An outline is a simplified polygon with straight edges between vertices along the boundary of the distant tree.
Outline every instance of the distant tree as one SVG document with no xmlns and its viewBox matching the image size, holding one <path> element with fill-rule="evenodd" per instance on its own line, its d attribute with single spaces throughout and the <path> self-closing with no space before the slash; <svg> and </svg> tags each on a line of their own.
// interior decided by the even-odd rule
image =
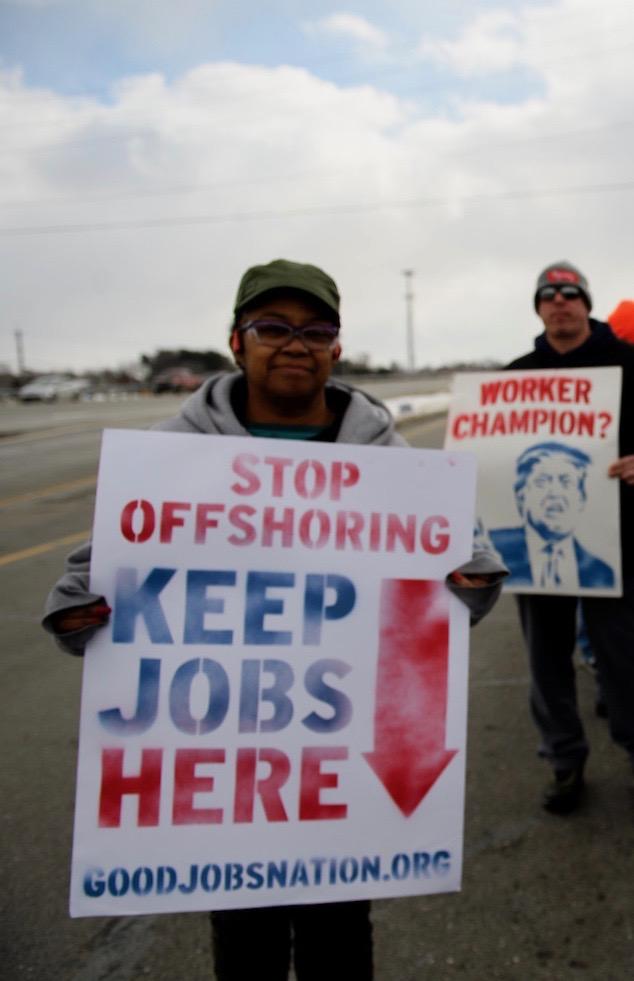
<svg viewBox="0 0 634 981">
<path fill-rule="evenodd" d="M 169 368 L 185 367 L 196 373 L 204 373 L 222 370 L 229 370 L 234 367 L 232 361 L 224 355 L 214 350 L 200 351 L 194 351 L 185 349 L 173 350 L 162 349 L 151 355 L 142 355 L 141 361 L 149 369 L 148 374 L 152 377 Z"/>
<path fill-rule="evenodd" d="M 138 379 L 125 368 L 120 368 L 116 369 L 104 369 L 97 371 L 86 372 L 85 375 L 93 384 L 106 386 L 111 385 L 129 385 L 138 382 Z"/>
<path fill-rule="evenodd" d="M 14 376 L 6 365 L 2 364 L 0 367 L 0 398 L 3 394 L 7 394 L 18 389 L 18 378 Z"/>
</svg>

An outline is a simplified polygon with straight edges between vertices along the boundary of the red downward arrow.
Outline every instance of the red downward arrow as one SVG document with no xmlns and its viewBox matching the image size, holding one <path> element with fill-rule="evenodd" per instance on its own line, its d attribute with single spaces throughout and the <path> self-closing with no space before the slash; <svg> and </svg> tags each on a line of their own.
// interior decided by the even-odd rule
<svg viewBox="0 0 634 981">
<path fill-rule="evenodd" d="M 379 654 L 377 674 L 374 734 L 374 751 L 363 755 L 403 814 L 411 815 L 458 751 L 445 748 L 445 738 L 448 682 L 449 594 L 443 582 L 414 580 L 384 580 L 381 588 Z"/>
</svg>

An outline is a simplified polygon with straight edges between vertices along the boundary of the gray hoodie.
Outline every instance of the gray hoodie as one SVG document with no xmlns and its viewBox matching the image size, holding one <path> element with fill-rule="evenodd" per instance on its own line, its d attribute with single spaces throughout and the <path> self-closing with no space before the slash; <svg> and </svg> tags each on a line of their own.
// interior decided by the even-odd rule
<svg viewBox="0 0 634 981">
<path fill-rule="evenodd" d="M 238 436 L 249 436 L 248 431 L 236 415 L 232 399 L 236 394 L 236 386 L 243 387 L 243 372 L 217 374 L 211 377 L 192 395 L 184 402 L 178 415 L 155 425 L 153 429 L 175 432 L 214 434 Z M 326 401 L 339 405 L 347 402 L 335 442 L 361 445 L 406 446 L 406 441 L 396 433 L 392 417 L 382 402 L 356 388 L 331 380 L 326 387 Z"/>
<path fill-rule="evenodd" d="M 234 405 L 243 385 L 242 372 L 214 374 L 182 404 L 179 414 L 152 427 L 156 430 L 213 435 L 251 436 L 235 412 Z M 335 442 L 360 445 L 393 446 L 407 446 L 406 441 L 395 431 L 394 422 L 387 408 L 378 400 L 356 388 L 331 380 L 326 387 L 326 400 L 343 412 Z M 62 610 L 95 602 L 104 598 L 89 591 L 91 544 L 87 542 L 73 551 L 66 560 L 66 570 L 47 598 L 43 627 L 54 635 L 60 647 L 71 654 L 83 655 L 86 644 L 98 627 L 56 635 L 51 623 L 51 617 Z M 487 587 L 469 589 L 449 583 L 449 588 L 470 608 L 472 624 L 477 622 L 494 604 L 498 597 L 506 570 L 490 551 L 476 549 L 471 561 L 459 569 L 465 573 L 494 573 L 500 579 Z"/>
</svg>

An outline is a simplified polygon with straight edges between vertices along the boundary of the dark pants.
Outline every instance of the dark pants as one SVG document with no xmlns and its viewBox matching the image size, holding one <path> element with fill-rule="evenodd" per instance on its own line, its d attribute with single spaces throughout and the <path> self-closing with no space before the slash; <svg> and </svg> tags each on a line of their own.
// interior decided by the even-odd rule
<svg viewBox="0 0 634 981">
<path fill-rule="evenodd" d="M 224 911 L 211 913 L 215 969 L 218 981 L 287 981 L 292 951 L 294 968 L 298 981 L 371 981 L 373 976 L 372 959 L 372 932 L 369 901 L 351 902 Z"/>
<path fill-rule="evenodd" d="M 566 769 L 583 763 L 589 751 L 577 706 L 575 672 L 573 660 L 576 638 L 576 613 L 578 601 L 577 597 L 521 594 L 517 597 L 522 627 L 528 652 L 531 677 L 530 705 L 533 718 L 540 732 L 542 741 L 540 752 L 557 769 Z M 626 750 L 634 764 L 634 576 L 624 579 L 624 595 L 620 598 L 581 598 L 581 604 L 590 642 L 594 651 L 607 707 L 612 739 Z"/>
</svg>

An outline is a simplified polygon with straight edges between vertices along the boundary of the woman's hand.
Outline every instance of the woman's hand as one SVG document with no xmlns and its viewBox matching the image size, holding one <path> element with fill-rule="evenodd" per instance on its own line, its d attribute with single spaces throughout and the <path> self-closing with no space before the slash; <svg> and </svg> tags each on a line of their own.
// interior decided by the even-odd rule
<svg viewBox="0 0 634 981">
<path fill-rule="evenodd" d="M 108 621 L 111 609 L 103 599 L 86 605 L 60 611 L 49 619 L 55 633 L 62 634 L 105 625 Z"/>
</svg>

